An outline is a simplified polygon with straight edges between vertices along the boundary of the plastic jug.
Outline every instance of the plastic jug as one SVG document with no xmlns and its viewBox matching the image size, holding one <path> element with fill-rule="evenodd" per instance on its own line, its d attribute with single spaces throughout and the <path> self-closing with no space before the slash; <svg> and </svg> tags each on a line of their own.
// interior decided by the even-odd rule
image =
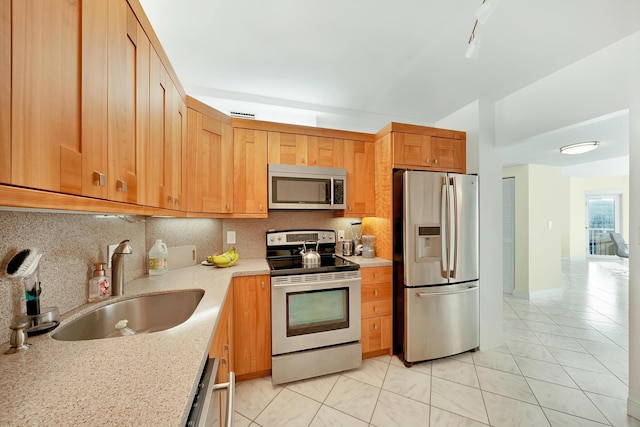
<svg viewBox="0 0 640 427">
<path fill-rule="evenodd" d="M 159 239 L 157 239 L 149 252 L 149 275 L 157 275 L 165 273 L 168 271 L 168 249 L 166 245 Z"/>
</svg>

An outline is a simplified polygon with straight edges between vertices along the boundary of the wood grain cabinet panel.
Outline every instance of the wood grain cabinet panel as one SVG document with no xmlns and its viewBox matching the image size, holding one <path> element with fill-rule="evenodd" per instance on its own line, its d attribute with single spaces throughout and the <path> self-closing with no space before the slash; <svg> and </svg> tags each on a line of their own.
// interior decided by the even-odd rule
<svg viewBox="0 0 640 427">
<path fill-rule="evenodd" d="M 347 172 L 347 208 L 341 213 L 345 216 L 361 217 L 370 216 L 375 216 L 375 154 L 373 142 L 346 140 L 344 142 L 344 167 Z"/>
<path fill-rule="evenodd" d="M 269 375 L 271 368 L 271 291 L 269 275 L 238 277 L 233 279 L 233 318 L 234 340 L 234 368 L 239 380 L 259 377 Z"/>
<path fill-rule="evenodd" d="M 298 165 L 307 165 L 309 157 L 308 154 L 308 137 L 304 135 L 268 131 L 268 163 Z"/>
<path fill-rule="evenodd" d="M 234 138 L 233 170 L 234 182 L 234 214 L 251 214 L 257 217 L 267 217 L 268 198 L 267 171 L 267 131 L 235 128 L 233 129 Z"/>
<path fill-rule="evenodd" d="M 425 134 L 418 134 L 399 132 L 393 132 L 392 136 L 393 142 L 393 168 L 413 168 L 417 167 L 421 169 L 448 172 L 458 172 L 463 173 L 466 169 L 466 140 Z M 433 129 L 436 134 L 437 129 Z"/>
<path fill-rule="evenodd" d="M 340 168 L 344 167 L 344 141 L 338 138 L 334 138 L 313 136 L 308 136 L 308 156 L 309 158 L 307 164 L 310 166 L 318 166 L 334 168 Z"/>
<path fill-rule="evenodd" d="M 424 135 L 404 133 L 393 133 L 393 158 L 394 166 L 399 168 L 416 166 L 425 167 L 430 167 L 432 163 L 431 148 L 431 140 L 430 136 Z"/>
<path fill-rule="evenodd" d="M 192 108 L 188 108 L 187 169 L 186 177 L 187 183 L 187 210 L 191 212 L 214 213 L 233 213 L 233 134 L 230 124 L 205 114 Z"/>
<path fill-rule="evenodd" d="M 466 145 L 460 139 L 454 139 L 438 137 L 431 137 L 431 144 L 432 156 L 434 160 L 434 166 L 442 171 L 463 173 L 466 169 Z"/>
<path fill-rule="evenodd" d="M 362 284 L 361 288 L 362 322 L 362 335 L 361 339 L 363 358 L 372 357 L 384 354 L 392 355 L 392 333 L 393 316 L 392 293 L 392 266 L 386 267 L 377 267 L 361 268 Z"/>
<path fill-rule="evenodd" d="M 80 98 L 81 90 L 80 69 L 81 6 L 79 1 L 57 0 L 43 1 L 33 0 L 11 1 L 11 96 L 11 184 L 26 187 L 70 194 L 81 194 L 82 188 L 81 180 L 82 160 L 80 141 Z M 6 58 L 3 58 L 3 69 L 6 74 Z M 2 149 L 5 155 L 7 150 L 5 141 Z M 6 122 L 3 122 L 3 133 L 6 133 Z M 6 110 L 6 99 L 1 106 Z M 3 27 L 2 32 L 6 34 L 7 29 Z M 8 46 L 5 39 L 2 46 Z"/>
<path fill-rule="evenodd" d="M 11 184 L 11 65 L 12 61 L 11 54 L 11 0 L 0 0 L 0 183 L 7 184 Z"/>
</svg>

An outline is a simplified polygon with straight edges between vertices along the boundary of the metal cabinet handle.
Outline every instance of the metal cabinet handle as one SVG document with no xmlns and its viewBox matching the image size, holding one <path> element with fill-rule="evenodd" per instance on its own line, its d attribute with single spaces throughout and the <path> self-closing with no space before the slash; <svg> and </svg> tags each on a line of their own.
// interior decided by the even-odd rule
<svg viewBox="0 0 640 427">
<path fill-rule="evenodd" d="M 262 211 L 263 209 L 263 204 L 259 204 L 259 210 Z"/>
<path fill-rule="evenodd" d="M 374 291 L 374 296 L 378 296 L 378 291 L 376 288 Z"/>
<path fill-rule="evenodd" d="M 123 193 L 126 193 L 127 191 L 127 183 L 123 180 L 117 180 L 116 183 L 116 188 Z"/>
<path fill-rule="evenodd" d="M 374 306 L 374 312 L 377 313 L 378 313 L 378 307 L 376 306 Z"/>
<path fill-rule="evenodd" d="M 96 171 L 94 171 L 93 174 L 93 180 L 94 184 L 103 187 L 106 185 L 106 178 L 104 174 Z"/>
<path fill-rule="evenodd" d="M 261 288 L 264 289 L 265 287 L 265 282 L 263 281 L 261 281 Z"/>
<path fill-rule="evenodd" d="M 229 374 L 229 381 L 225 383 L 216 384 L 213 386 L 213 390 L 222 390 L 227 389 L 226 405 L 225 423 L 225 427 L 233 427 L 234 423 L 235 399 L 235 373 L 231 371 Z"/>
<path fill-rule="evenodd" d="M 378 330 L 378 326 L 377 323 L 374 323 L 374 330 Z"/>
<path fill-rule="evenodd" d="M 374 272 L 374 279 L 377 279 L 378 277 L 378 273 L 376 272 Z"/>
<path fill-rule="evenodd" d="M 438 159 L 434 159 L 434 162 L 437 166 L 438 162 Z"/>
<path fill-rule="evenodd" d="M 227 203 L 226 205 L 226 209 L 229 210 L 230 210 L 231 206 L 230 208 L 230 203 Z"/>
<path fill-rule="evenodd" d="M 173 203 L 173 197 L 169 195 L 167 197 L 167 202 L 169 203 Z"/>
</svg>

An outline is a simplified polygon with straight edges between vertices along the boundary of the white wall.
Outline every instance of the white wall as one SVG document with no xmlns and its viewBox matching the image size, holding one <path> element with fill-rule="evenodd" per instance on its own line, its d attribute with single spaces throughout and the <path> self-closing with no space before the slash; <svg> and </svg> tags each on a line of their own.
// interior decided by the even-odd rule
<svg viewBox="0 0 640 427">
<path fill-rule="evenodd" d="M 467 134 L 467 173 L 475 173 L 479 175 L 480 203 L 480 348 L 486 350 L 503 344 L 502 277 L 502 180 L 501 172 L 502 164 L 500 149 L 496 148 L 494 142 L 494 107 L 492 103 L 483 101 L 475 101 L 444 119 L 436 123 L 436 127 L 465 130 Z"/>
</svg>

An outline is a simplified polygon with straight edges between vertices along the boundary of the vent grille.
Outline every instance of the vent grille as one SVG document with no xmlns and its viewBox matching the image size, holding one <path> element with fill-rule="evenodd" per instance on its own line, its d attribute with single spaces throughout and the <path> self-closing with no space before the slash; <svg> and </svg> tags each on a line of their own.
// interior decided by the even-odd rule
<svg viewBox="0 0 640 427">
<path fill-rule="evenodd" d="M 238 112 L 234 111 L 230 111 L 230 113 L 229 113 L 231 117 L 241 118 L 250 119 L 254 119 L 255 121 L 255 114 L 253 113 Z"/>
<path fill-rule="evenodd" d="M 275 276 L 271 278 L 271 282 L 273 285 L 282 284 L 292 284 L 315 283 L 324 283 L 334 281 L 360 279 L 361 276 L 359 270 L 353 271 L 307 274 L 283 276 Z"/>
</svg>

